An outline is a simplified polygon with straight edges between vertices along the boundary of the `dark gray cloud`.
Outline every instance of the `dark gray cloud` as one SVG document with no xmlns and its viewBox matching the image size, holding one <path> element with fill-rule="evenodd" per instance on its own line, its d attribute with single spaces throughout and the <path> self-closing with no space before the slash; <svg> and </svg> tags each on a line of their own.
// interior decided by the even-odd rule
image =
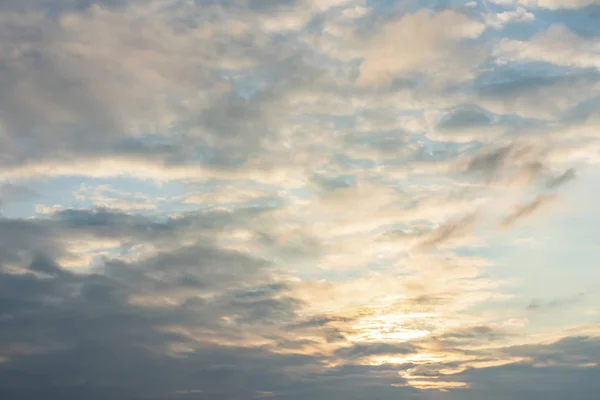
<svg viewBox="0 0 600 400">
<path fill-rule="evenodd" d="M 352 359 L 380 355 L 398 355 L 415 353 L 419 350 L 417 347 L 409 343 L 401 343 L 397 344 L 385 343 L 368 343 L 364 344 L 357 344 L 347 348 L 342 348 L 336 351 L 336 356 Z"/>
<path fill-rule="evenodd" d="M 184 235 L 192 222 L 153 222 L 145 218 L 116 213 L 69 210 L 45 221 L 0 221 L 0 235 L 6 236 L 8 228 L 20 248 L 0 247 L 0 319 L 4 322 L 0 338 L 0 355 L 8 358 L 0 367 L 0 397 L 33 399 L 44 393 L 45 398 L 77 399 L 87 393 L 94 399 L 155 399 L 179 398 L 177 392 L 203 387 L 202 398 L 246 398 L 290 383 L 280 371 L 281 366 L 319 366 L 318 358 L 299 355 L 281 356 L 263 347 L 248 348 L 214 343 L 214 339 L 236 339 L 240 344 L 249 332 L 275 324 L 287 324 L 293 316 L 299 302 L 286 294 L 287 284 L 271 278 L 265 261 L 220 248 L 209 241 L 190 247 L 178 247 L 132 263 L 108 258 L 98 272 L 74 273 L 62 267 L 47 254 L 59 256 L 67 252 L 64 242 L 54 237 L 75 230 L 80 237 L 83 232 L 142 237 L 151 231 L 166 240 L 177 234 Z M 151 300 L 179 296 L 182 301 L 176 305 L 154 304 Z M 178 356 L 169 350 L 170 343 L 179 343 L 192 349 Z M 198 335 L 198 340 L 167 327 L 180 327 Z M 19 273 L 8 272 L 10 265 L 19 262 L 26 269 Z M 147 296 L 149 304 L 132 301 L 137 296 Z M 183 294 L 192 287 L 193 296 Z M 231 317 L 230 322 L 224 322 L 223 317 Z M 191 236 L 202 234 L 198 229 Z"/>
<path fill-rule="evenodd" d="M 228 338 L 236 328 L 221 324 L 221 316 L 243 313 L 246 317 L 238 321 L 245 331 L 257 328 L 264 330 L 272 318 L 282 322 L 281 308 L 286 302 L 271 296 L 286 287 L 281 285 L 258 286 L 248 292 L 229 293 L 214 301 L 190 303 L 175 307 L 135 306 L 128 301 L 130 295 L 141 288 L 148 290 L 147 279 L 138 274 L 135 280 L 123 280 L 123 276 L 74 274 L 64 271 L 55 275 L 57 266 L 50 260 L 37 259 L 28 268 L 52 276 L 43 278 L 32 274 L 2 274 L 0 281 L 0 316 L 3 322 L 0 352 L 9 359 L 0 365 L 0 395 L 5 398 L 35 399 L 42 395 L 50 399 L 76 399 L 84 396 L 95 399 L 174 399 L 191 397 L 197 399 L 239 399 L 256 398 L 265 393 L 284 398 L 294 398 L 302 393 L 314 393 L 313 398 L 324 398 L 329 394 L 355 399 L 373 389 L 375 398 L 400 393 L 402 389 L 390 390 L 388 384 L 402 382 L 401 378 L 381 377 L 382 368 L 339 371 L 337 377 L 326 371 L 318 357 L 298 354 L 282 355 L 264 346 L 253 347 L 224 345 L 205 340 L 211 337 Z M 177 331 L 166 331 L 160 328 L 174 325 L 198 331 L 198 339 L 193 339 Z M 180 343 L 190 346 L 190 350 L 178 355 L 169 353 L 170 343 Z M 283 372 L 283 368 L 301 368 L 309 370 L 311 375 L 297 374 L 291 376 Z M 386 349 L 395 352 L 401 351 L 397 347 Z M 303 379 L 310 379 L 311 384 L 307 387 Z"/>
<path fill-rule="evenodd" d="M 397 372 L 408 370 L 433 379 L 469 381 L 475 394 L 497 396 L 495 382 L 485 370 L 468 370 L 457 375 L 439 377 L 440 367 L 460 369 L 462 362 L 415 365 L 411 363 L 372 366 L 356 364 L 358 359 L 376 356 L 413 355 L 430 345 L 475 356 L 482 361 L 490 361 L 499 356 L 522 356 L 540 363 L 584 363 L 593 359 L 598 346 L 594 339 L 565 341 L 545 346 L 524 346 L 477 352 L 460 349 L 466 345 L 496 343 L 507 335 L 486 326 L 465 327 L 432 339 L 405 343 L 351 343 L 335 325 L 353 323 L 353 318 L 326 314 L 308 318 L 297 314 L 303 303 L 293 296 L 290 283 L 278 277 L 269 261 L 222 247 L 214 238 L 216 233 L 236 227 L 252 226 L 254 216 L 270 210 L 241 211 L 236 215 L 217 211 L 195 212 L 172 218 L 156 218 L 100 209 L 96 210 L 63 210 L 44 219 L 28 220 L 0 219 L 0 322 L 0 354 L 5 360 L 0 365 L 0 397 L 33 400 L 42 395 L 49 399 L 76 399 L 86 396 L 93 399 L 243 399 L 267 396 L 284 399 L 356 399 L 369 398 L 389 400 L 401 397 L 427 399 L 428 392 L 402 386 L 408 383 Z M 108 256 L 92 271 L 81 273 L 64 268 L 58 260 L 69 253 L 69 240 L 75 238 L 115 238 L 159 246 L 156 252 L 131 260 Z M 303 353 L 302 348 L 320 341 L 337 344 L 333 355 Z M 596 370 L 564 368 L 572 379 L 582 379 L 578 374 L 589 374 Z M 520 377 L 510 375 L 525 392 L 539 389 L 536 383 L 525 385 Z M 267 342 L 246 346 L 256 334 Z M 293 334 L 309 330 L 312 341 Z M 326 367 L 332 357 L 343 363 L 336 367 Z M 538 369 L 525 369 L 529 377 L 539 377 Z M 417 303 L 436 301 L 430 298 L 416 298 Z M 541 375 L 553 376 L 553 366 Z M 508 371 L 526 367 L 513 364 Z M 472 397 L 470 390 L 457 392 Z M 12 271 L 15 264 L 22 270 Z"/>
<path fill-rule="evenodd" d="M 526 361 L 498 367 L 478 369 L 468 369 L 457 376 L 471 385 L 469 389 L 456 391 L 445 398 L 454 399 L 479 399 L 483 397 L 493 400 L 499 400 L 509 398 L 519 400 L 528 400 L 532 398 L 540 398 L 555 400 L 566 398 L 580 400 L 592 400 L 600 387 L 600 368 L 596 366 L 590 366 L 590 363 L 596 363 L 600 356 L 600 342 L 597 338 L 585 337 L 572 337 L 547 345 L 531 345 L 510 347 L 503 350 L 510 356 L 527 357 Z M 588 367 L 580 367 L 586 363 Z"/>
</svg>

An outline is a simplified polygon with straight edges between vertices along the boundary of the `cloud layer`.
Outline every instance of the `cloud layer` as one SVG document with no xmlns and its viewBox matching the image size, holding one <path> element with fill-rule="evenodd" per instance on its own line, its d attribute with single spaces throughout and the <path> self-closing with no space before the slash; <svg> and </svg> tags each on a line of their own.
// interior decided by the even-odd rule
<svg viewBox="0 0 600 400">
<path fill-rule="evenodd" d="M 598 272 L 593 266 L 597 246 L 587 237 L 600 220 L 591 198 L 598 191 L 600 68 L 598 27 L 572 22 L 594 20 L 595 1 L 392 2 L 285 0 L 150 0 L 3 1 L 0 14 L 0 398 L 13 399 L 381 399 L 593 399 L 598 390 L 600 337 Z"/>
</svg>

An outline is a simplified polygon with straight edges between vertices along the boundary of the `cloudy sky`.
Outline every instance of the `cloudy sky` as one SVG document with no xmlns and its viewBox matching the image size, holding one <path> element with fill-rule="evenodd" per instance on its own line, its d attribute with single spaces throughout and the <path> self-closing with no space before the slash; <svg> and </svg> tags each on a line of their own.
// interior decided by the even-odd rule
<svg viewBox="0 0 600 400">
<path fill-rule="evenodd" d="M 600 208 L 600 0 L 1 0 L 0 5 L 0 398 L 8 400 L 245 400 L 250 399 L 339 400 L 594 400 L 600 391 Z"/>
</svg>

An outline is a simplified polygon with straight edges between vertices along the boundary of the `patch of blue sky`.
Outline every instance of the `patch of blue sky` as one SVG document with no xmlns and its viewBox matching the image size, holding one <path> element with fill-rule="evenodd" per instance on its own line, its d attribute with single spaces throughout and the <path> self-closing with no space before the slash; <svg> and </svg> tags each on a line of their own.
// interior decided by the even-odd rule
<svg viewBox="0 0 600 400">
<path fill-rule="evenodd" d="M 534 11 L 538 25 L 543 24 L 546 26 L 557 23 L 564 25 L 572 31 L 577 34 L 584 37 L 596 37 L 600 36 L 600 7 L 590 7 L 575 9 L 552 10 L 540 9 Z"/>
<path fill-rule="evenodd" d="M 574 107 L 563 117 L 563 121 L 566 122 L 575 123 L 586 119 L 591 115 L 598 113 L 598 110 L 600 110 L 600 96 L 582 102 L 578 104 Z"/>
<path fill-rule="evenodd" d="M 266 85 L 265 81 L 269 78 L 263 75 L 260 69 L 256 70 L 246 70 L 242 71 L 236 70 L 230 70 L 220 69 L 220 75 L 232 83 L 234 91 L 237 95 L 246 100 L 249 100 L 259 94 Z"/>
<path fill-rule="evenodd" d="M 89 208 L 94 206 L 93 195 L 95 190 L 105 188 L 108 197 L 135 202 L 137 197 L 152 199 L 152 203 L 156 206 L 156 210 L 148 210 L 148 212 L 166 213 L 171 211 L 170 199 L 177 198 L 188 192 L 183 182 L 177 181 L 160 182 L 151 180 L 143 180 L 131 177 L 118 177 L 106 179 L 75 177 L 61 177 L 32 181 L 31 184 L 40 195 L 30 200 L 26 204 L 22 204 L 20 209 L 13 209 L 11 204 L 11 212 L 17 213 L 17 216 L 26 217 L 36 214 L 35 206 L 39 204 L 49 208 L 59 204 L 61 209 L 72 209 Z M 144 212 L 143 209 L 131 212 Z M 81 194 L 76 197 L 76 193 Z"/>
<path fill-rule="evenodd" d="M 392 10 L 396 8 L 400 4 L 405 2 L 402 0 L 367 0 L 366 5 L 371 8 L 379 12 L 383 12 Z"/>
<path fill-rule="evenodd" d="M 345 174 L 331 177 L 325 176 L 315 175 L 312 179 L 313 182 L 326 191 L 334 191 L 340 189 L 352 187 L 356 185 L 358 181 L 356 176 L 352 175 Z"/>
<path fill-rule="evenodd" d="M 15 202 L 11 202 L 3 205 L 4 214 L 14 218 L 28 218 L 37 215 L 36 204 L 42 204 L 46 206 L 60 205 L 61 208 L 76 208 L 79 202 L 74 198 L 73 193 L 88 178 L 76 177 L 58 177 L 56 178 L 49 178 L 33 179 L 19 182 L 18 184 L 27 187 L 35 188 L 36 195 L 28 199 Z"/>
<path fill-rule="evenodd" d="M 334 154 L 334 162 L 338 164 L 339 166 L 349 168 L 359 168 L 372 169 L 378 167 L 378 161 L 371 159 L 355 158 L 342 153 Z"/>
<path fill-rule="evenodd" d="M 521 299 L 534 298 L 546 298 L 550 296 L 565 297 L 582 292 L 587 294 L 600 293 L 600 270 L 598 269 L 597 254 L 600 248 L 597 242 L 597 236 L 600 217 L 590 212 L 593 206 L 590 196 L 600 191 L 600 179 L 595 171 L 589 171 L 579 181 L 586 182 L 563 196 L 562 209 L 568 209 L 570 213 L 561 213 L 561 204 L 553 204 L 554 212 L 548 213 L 540 212 L 541 216 L 534 215 L 529 219 L 521 221 L 510 230 L 493 236 L 493 246 L 477 249 L 462 249 L 459 253 L 481 256 L 498 265 L 488 270 L 489 275 L 493 280 L 509 282 L 503 290 Z M 582 285 L 581 276 L 586 276 L 586 283 Z"/>
<path fill-rule="evenodd" d="M 19 219 L 22 218 L 28 218 L 33 216 L 36 214 L 35 207 L 38 201 L 39 197 L 36 196 L 35 198 L 23 199 L 16 201 L 2 201 L 0 204 L 0 218 L 4 217 L 15 218 Z"/>
<path fill-rule="evenodd" d="M 431 139 L 426 133 L 415 136 L 415 142 L 419 144 L 421 150 L 416 155 L 423 161 L 444 161 L 455 158 L 459 156 L 473 154 L 481 148 L 481 142 L 474 140 L 473 141 L 461 142 L 438 140 Z"/>
<path fill-rule="evenodd" d="M 593 7 L 585 7 L 587 8 L 575 9 L 551 10 L 540 8 L 526 9 L 534 15 L 534 20 L 525 22 L 521 21 L 512 21 L 507 23 L 498 29 L 490 29 L 483 33 L 478 40 L 483 41 L 494 41 L 494 38 L 503 39 L 512 39 L 527 40 L 536 34 L 543 32 L 550 26 L 554 24 L 560 24 L 566 26 L 569 30 L 583 37 L 595 37 L 600 36 L 600 11 L 596 14 L 592 13 Z M 511 6 L 508 7 L 496 4 L 490 3 L 487 8 L 490 13 L 513 12 L 515 8 Z"/>
<path fill-rule="evenodd" d="M 424 233 L 426 229 L 433 228 L 431 221 L 425 221 L 421 223 L 413 222 L 411 224 L 403 223 L 394 223 L 384 224 L 379 226 L 371 231 L 372 234 L 379 235 L 389 235 L 393 236 L 395 234 L 401 235 L 405 233 L 414 233 L 417 231 L 420 233 Z"/>
<path fill-rule="evenodd" d="M 347 136 L 346 141 L 357 145 L 361 145 L 392 151 L 399 148 L 399 146 L 406 146 L 414 142 L 412 134 L 406 132 L 401 130 L 385 130 L 387 131 L 367 132 L 359 132 Z"/>
<path fill-rule="evenodd" d="M 354 127 L 356 120 L 356 116 L 332 116 L 332 119 L 334 124 L 334 128 L 342 130 L 343 129 L 349 129 Z"/>
<path fill-rule="evenodd" d="M 509 63 L 498 65 L 493 69 L 489 70 L 485 70 L 473 81 L 473 85 L 477 87 L 488 84 L 505 84 L 522 79 L 538 80 L 555 78 L 566 75 L 573 72 L 574 68 L 557 65 L 541 61 L 510 61 Z"/>
<path fill-rule="evenodd" d="M 479 37 L 472 40 L 473 43 L 484 44 L 488 45 L 497 43 L 501 40 L 527 40 L 535 35 L 544 31 L 549 25 L 549 24 L 537 20 L 522 22 L 524 21 L 510 21 L 500 26 L 487 28 Z"/>
</svg>

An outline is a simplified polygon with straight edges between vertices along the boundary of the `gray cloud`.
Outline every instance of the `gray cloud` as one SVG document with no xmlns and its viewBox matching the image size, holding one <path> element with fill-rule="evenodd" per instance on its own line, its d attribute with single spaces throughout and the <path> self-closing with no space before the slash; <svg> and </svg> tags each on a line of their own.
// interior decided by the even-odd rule
<svg viewBox="0 0 600 400">
<path fill-rule="evenodd" d="M 534 299 L 527 305 L 527 310 L 532 311 L 543 311 L 550 310 L 576 304 L 580 302 L 585 299 L 585 294 L 583 293 L 576 294 L 578 295 L 567 297 L 562 298 L 558 298 L 548 301 L 541 301 L 538 299 Z"/>
<path fill-rule="evenodd" d="M 51 14 L 56 14 L 73 11 L 86 11 L 90 6 L 96 5 L 109 8 L 122 6 L 137 0 L 5 0 L 0 5 L 0 9 L 7 11 L 14 11 L 33 10 L 38 11 L 43 10 Z"/>
<path fill-rule="evenodd" d="M 500 339 L 506 337 L 506 333 L 487 326 L 477 326 L 473 327 L 469 327 L 448 332 L 436 337 L 438 340 L 454 342 L 455 341 L 462 341 L 473 342 L 474 339 L 477 340 L 487 341 Z"/>
<path fill-rule="evenodd" d="M 34 399 L 43 392 L 46 398 L 78 398 L 87 392 L 96 399 L 121 398 L 177 398 L 176 391 L 202 387 L 205 398 L 249 398 L 258 392 L 289 384 L 289 379 L 277 371 L 283 366 L 319 364 L 316 358 L 300 355 L 280 356 L 265 348 L 232 347 L 211 342 L 211 338 L 225 340 L 234 338 L 241 343 L 250 331 L 271 325 L 289 323 L 299 302 L 285 295 L 287 285 L 272 278 L 264 261 L 223 249 L 209 242 L 193 247 L 182 247 L 134 262 L 107 259 L 100 273 L 76 274 L 65 269 L 44 253 L 58 255 L 64 254 L 68 249 L 55 249 L 61 243 L 54 238 L 75 229 L 79 236 L 84 232 L 97 232 L 110 227 L 103 235 L 144 237 L 151 228 L 164 239 L 185 233 L 192 223 L 188 221 L 159 223 L 140 217 L 104 212 L 67 211 L 52 219 L 44 221 L 0 221 L 0 234 L 4 237 L 8 228 L 21 248 L 0 247 L 0 265 L 5 268 L 0 277 L 0 317 L 4 324 L 0 337 L 0 355 L 9 359 L 0 365 L 0 395 L 5 398 Z M 25 267 L 29 272 L 14 274 L 5 269 L 24 251 L 38 253 Z M 178 305 L 131 302 L 134 297 L 148 295 L 150 299 L 184 296 Z M 183 356 L 170 355 L 169 343 L 179 343 L 192 349 Z M 177 331 L 164 330 L 171 326 L 198 333 L 198 340 Z M 222 317 L 234 316 L 229 325 L 224 325 Z M 191 286 L 194 296 L 184 294 Z M 210 294 L 210 301 L 201 297 Z"/>
<path fill-rule="evenodd" d="M 239 168 L 260 149 L 288 112 L 288 98 L 297 91 L 318 84 L 319 70 L 312 67 L 300 56 L 261 32 L 241 37 L 227 35 L 208 22 L 201 26 L 188 27 L 187 35 L 179 35 L 177 21 L 189 14 L 183 5 L 158 13 L 136 6 L 135 1 L 124 15 L 111 9 L 101 11 L 97 9 L 70 15 L 68 24 L 27 11 L 17 11 L 3 17 L 0 30 L 0 71 L 0 117 L 3 121 L 0 144 L 5 151 L 0 157 L 0 168 L 7 170 L 39 164 L 107 159 L 142 162 L 162 167 L 181 165 L 201 165 L 211 168 Z M 242 97 L 221 73 L 228 59 L 241 80 L 263 82 L 258 92 L 249 98 Z M 120 37 L 116 41 L 114 35 L 104 35 L 102 40 L 93 42 L 94 30 L 104 31 L 108 24 Z M 255 72 L 256 65 L 267 64 L 273 72 L 266 78 Z M 147 29 L 137 29 L 134 15 L 142 15 L 148 20 Z M 210 38 L 199 39 L 203 28 L 210 32 Z M 199 93 L 211 101 L 196 101 Z M 207 40 L 206 46 L 198 46 L 198 40 Z M 152 143 L 158 136 L 162 143 Z M 173 126 L 179 131 L 173 134 Z"/>
<path fill-rule="evenodd" d="M 492 119 L 484 110 L 477 107 L 463 107 L 455 110 L 446 115 L 437 125 L 437 129 L 451 131 L 478 128 L 482 129 L 488 126 L 492 123 Z"/>
<path fill-rule="evenodd" d="M 557 188 L 570 181 L 576 179 L 576 173 L 575 169 L 571 168 L 560 175 L 549 179 L 546 183 L 546 187 L 549 189 L 553 189 Z"/>
<path fill-rule="evenodd" d="M 520 174 L 525 173 L 533 178 L 539 177 L 545 168 L 545 160 L 548 149 L 543 146 L 539 146 L 528 143 L 513 142 L 505 146 L 484 150 L 472 157 L 467 164 L 465 171 L 471 174 L 482 177 L 488 182 L 492 182 L 500 179 L 512 173 L 513 180 Z"/>
<path fill-rule="evenodd" d="M 424 249 L 427 249 L 443 245 L 454 240 L 463 238 L 469 234 L 473 229 L 477 221 L 475 214 L 465 216 L 456 220 L 451 221 L 439 227 L 427 235 L 426 239 L 421 242 L 420 247 Z"/>
<path fill-rule="evenodd" d="M 515 114 L 527 118 L 552 120 L 569 111 L 580 103 L 597 95 L 596 86 L 599 80 L 598 72 L 587 70 L 562 74 L 555 74 L 543 71 L 534 75 L 526 69 L 515 69 L 509 68 L 498 68 L 487 74 L 482 74 L 475 82 L 475 91 L 478 99 L 478 103 L 493 112 L 506 115 Z"/>
<path fill-rule="evenodd" d="M 597 362 L 599 355 L 600 343 L 597 338 L 583 337 L 575 337 L 565 339 L 549 345 L 531 345 L 510 347 L 502 350 L 512 356 L 528 357 L 527 361 L 498 367 L 479 369 L 469 369 L 455 376 L 470 383 L 471 387 L 467 390 L 456 391 L 447 397 L 451 399 L 479 399 L 483 396 L 493 400 L 499 400 L 507 398 L 523 400 L 539 397 L 552 400 L 557 400 L 567 397 L 571 399 L 582 400 L 592 399 L 600 386 L 599 382 L 600 370 L 597 366 L 583 368 L 576 365 Z"/>
<path fill-rule="evenodd" d="M 531 201 L 527 203 L 515 206 L 512 212 L 504 218 L 502 220 L 500 223 L 502 227 L 509 227 L 513 225 L 523 219 L 533 214 L 552 202 L 556 200 L 556 197 L 551 195 L 540 194 Z"/>
<path fill-rule="evenodd" d="M 419 349 L 412 344 L 406 343 L 393 344 L 389 343 L 370 343 L 366 344 L 357 344 L 347 348 L 342 348 L 336 351 L 336 356 L 352 359 L 371 356 L 382 355 L 407 354 L 416 353 Z"/>
</svg>

